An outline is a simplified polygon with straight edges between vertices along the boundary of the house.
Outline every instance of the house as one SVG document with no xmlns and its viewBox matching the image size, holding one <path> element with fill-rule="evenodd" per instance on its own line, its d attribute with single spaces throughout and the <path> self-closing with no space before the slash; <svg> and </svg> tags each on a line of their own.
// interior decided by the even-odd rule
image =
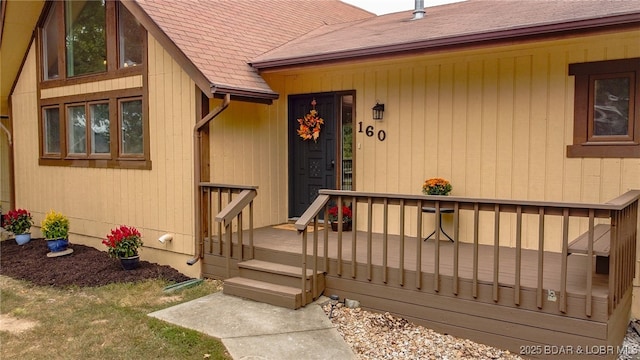
<svg viewBox="0 0 640 360">
<path fill-rule="evenodd" d="M 253 259 L 254 243 L 275 235 L 257 230 L 295 220 L 303 248 L 320 233 L 313 227 L 327 204 L 351 204 L 356 232 L 337 232 L 338 253 L 326 249 L 334 234 L 313 250 L 326 250 L 321 280 L 312 274 L 311 297 L 317 296 L 317 280 L 342 296 L 363 296 L 362 305 L 379 310 L 390 310 L 454 333 L 515 349 L 526 340 L 533 344 L 618 345 L 631 311 L 640 316 L 637 192 L 640 186 L 640 7 L 635 1 L 538 2 L 474 0 L 379 16 L 337 1 L 179 1 L 125 0 L 100 2 L 2 1 L 2 121 L 1 198 L 4 207 L 27 207 L 39 222 L 50 207 L 71 217 L 71 241 L 96 246 L 112 227 L 122 223 L 138 227 L 146 238 L 143 259 L 171 265 L 187 274 L 226 278 L 240 273 L 246 241 Z M 602 257 L 594 248 L 605 226 L 612 245 L 607 275 L 595 274 L 590 254 Z M 430 198 L 420 195 L 422 183 L 428 177 L 444 177 L 454 185 L 450 198 Z M 442 225 L 457 241 L 450 244 L 417 241 L 425 232 Z M 400 246 L 400 260 L 384 255 L 379 265 L 374 258 L 377 238 L 386 247 Z M 587 245 L 582 256 L 567 245 L 584 233 Z M 315 114 L 324 120 L 306 128 L 297 120 Z M 471 313 L 442 312 L 448 306 L 469 307 Z M 366 252 L 359 244 L 358 232 L 367 234 Z M 477 320 L 477 327 L 463 327 L 461 318 Z M 432 206 L 437 216 L 421 213 L 425 205 Z M 509 271 L 501 256 L 515 259 Z M 462 266 L 473 262 L 468 279 Z M 443 214 L 444 207 L 455 209 L 454 215 Z M 172 241 L 155 241 L 167 233 Z M 289 259 L 290 255 L 278 253 L 274 258 Z M 452 250 L 452 265 L 444 254 Z M 524 265 L 530 254 L 534 265 Z"/>
</svg>

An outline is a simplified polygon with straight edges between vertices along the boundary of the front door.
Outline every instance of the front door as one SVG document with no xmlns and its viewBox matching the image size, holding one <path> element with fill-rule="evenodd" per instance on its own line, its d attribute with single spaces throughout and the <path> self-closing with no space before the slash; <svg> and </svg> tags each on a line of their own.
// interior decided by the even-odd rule
<svg viewBox="0 0 640 360">
<path fill-rule="evenodd" d="M 320 189 L 336 189 L 336 157 L 337 141 L 336 130 L 338 126 L 338 107 L 336 94 L 312 94 L 308 95 L 289 95 L 289 117 L 288 121 L 289 145 L 289 169 L 290 173 L 289 180 L 289 218 L 300 217 L 317 196 Z M 324 124 L 320 125 L 320 130 L 315 141 L 313 137 L 313 129 L 308 127 L 310 139 L 303 139 L 298 132 L 300 125 L 298 119 L 304 119 L 305 115 L 310 115 L 313 108 L 317 111 L 317 117 L 323 119 Z M 311 104 L 315 102 L 315 106 Z"/>
</svg>

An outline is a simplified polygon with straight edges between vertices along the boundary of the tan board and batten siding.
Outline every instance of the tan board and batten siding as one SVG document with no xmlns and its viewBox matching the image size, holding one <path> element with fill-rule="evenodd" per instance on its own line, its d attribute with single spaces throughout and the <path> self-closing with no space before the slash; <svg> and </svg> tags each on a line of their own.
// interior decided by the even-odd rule
<svg viewBox="0 0 640 360">
<path fill-rule="evenodd" d="M 266 72 L 262 75 L 280 96 L 270 114 L 285 119 L 287 95 L 293 94 L 356 89 L 355 121 L 386 131 L 385 142 L 358 132 L 355 141 L 355 182 L 357 191 L 419 194 L 425 177 L 446 177 L 453 183 L 453 195 L 470 197 L 604 203 L 632 188 L 640 188 L 640 159 L 583 159 L 566 157 L 566 146 L 573 141 L 573 78 L 568 76 L 568 64 L 572 63 L 640 56 L 639 30 L 610 34 L 563 39 L 535 44 L 525 44 L 449 52 L 352 64 Z M 514 245 L 515 217 L 510 220 L 501 220 L 502 245 Z M 525 221 L 523 238 L 536 239 L 538 228 L 537 217 Z M 385 104 L 384 121 L 371 120 L 371 108 L 377 101 Z M 487 224 L 480 228 L 485 243 L 493 241 L 493 220 L 488 218 Z M 262 125 L 255 129 L 251 142 L 269 141 L 266 135 L 269 130 Z M 561 234 L 560 220 L 550 220 L 545 225 L 549 234 Z M 464 238 L 472 238 L 473 227 L 461 218 L 460 232 Z M 573 226 L 570 235 L 575 237 L 587 227 L 586 223 Z M 445 228 L 451 225 L 451 219 L 444 216 Z M 546 250 L 560 251 L 560 243 Z M 533 241 L 524 246 L 537 247 Z M 427 220 L 424 227 L 433 226 Z M 409 231 L 416 227 L 408 223 Z"/>
<path fill-rule="evenodd" d="M 136 226 L 144 235 L 145 247 L 141 253 L 142 259 L 170 265 L 191 276 L 199 276 L 200 267 L 187 267 L 186 262 L 194 253 L 192 128 L 196 118 L 196 95 L 194 82 L 159 44 L 149 35 L 149 49 L 148 84 L 151 170 L 142 170 L 70 167 L 38 166 L 38 116 L 35 47 L 31 48 L 12 98 L 12 110 L 15 132 L 15 160 L 22 165 L 16 167 L 16 198 L 17 206 L 31 210 L 37 227 L 50 207 L 70 217 L 71 242 L 87 244 L 102 249 L 100 242 L 112 228 L 120 224 Z M 140 75 L 125 78 L 44 90 L 41 96 L 50 97 L 140 87 L 144 83 Z M 164 233 L 174 233 L 173 241 L 161 245 L 156 239 Z"/>
</svg>

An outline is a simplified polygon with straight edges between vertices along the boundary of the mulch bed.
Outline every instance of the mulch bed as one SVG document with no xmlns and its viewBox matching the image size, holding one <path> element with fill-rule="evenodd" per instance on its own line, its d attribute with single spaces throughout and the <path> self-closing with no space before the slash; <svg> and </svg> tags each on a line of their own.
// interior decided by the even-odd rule
<svg viewBox="0 0 640 360">
<path fill-rule="evenodd" d="M 106 252 L 98 250 L 92 247 L 70 243 L 68 247 L 73 249 L 73 254 L 57 257 L 47 257 L 48 250 L 45 239 L 33 239 L 25 245 L 19 245 L 12 239 L 0 241 L 0 274 L 16 279 L 25 280 L 40 286 L 69 287 L 67 286 L 94 287 L 115 283 L 136 282 L 148 279 L 161 279 L 171 282 L 179 283 L 191 279 L 171 267 L 140 260 L 140 267 L 134 270 L 123 270 L 118 260 L 109 258 Z"/>
</svg>

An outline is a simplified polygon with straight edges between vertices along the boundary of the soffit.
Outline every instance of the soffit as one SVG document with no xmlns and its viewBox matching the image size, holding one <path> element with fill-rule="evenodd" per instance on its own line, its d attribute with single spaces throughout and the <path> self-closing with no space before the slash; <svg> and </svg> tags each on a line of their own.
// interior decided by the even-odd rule
<svg viewBox="0 0 640 360">
<path fill-rule="evenodd" d="M 1 96 L 0 115 L 8 115 L 8 99 L 14 83 L 18 75 L 32 38 L 34 30 L 46 1 L 41 1 L 3 1 L 3 6 L 2 23 L 0 27 L 2 30 L 0 42 L 0 90 Z"/>
</svg>

